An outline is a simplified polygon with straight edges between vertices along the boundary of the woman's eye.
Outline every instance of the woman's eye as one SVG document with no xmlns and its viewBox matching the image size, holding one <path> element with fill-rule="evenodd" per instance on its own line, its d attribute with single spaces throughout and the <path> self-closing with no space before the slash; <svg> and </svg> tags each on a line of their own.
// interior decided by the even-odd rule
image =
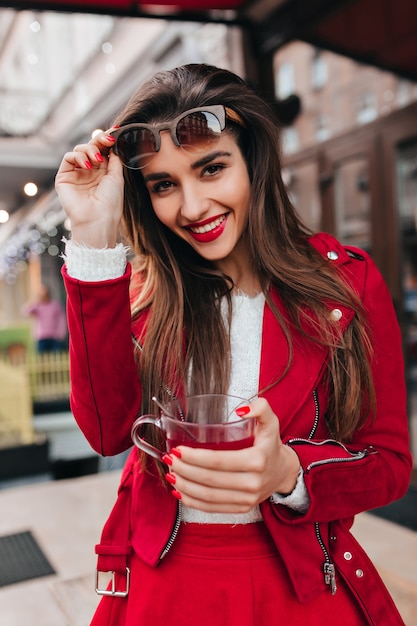
<svg viewBox="0 0 417 626">
<path fill-rule="evenodd" d="M 171 188 L 173 184 L 172 182 L 168 181 L 162 181 L 157 183 L 152 187 L 152 191 L 155 193 L 160 193 L 165 191 Z"/>
<path fill-rule="evenodd" d="M 225 168 L 222 164 L 211 164 L 205 168 L 203 172 L 203 175 L 213 176 Z"/>
</svg>

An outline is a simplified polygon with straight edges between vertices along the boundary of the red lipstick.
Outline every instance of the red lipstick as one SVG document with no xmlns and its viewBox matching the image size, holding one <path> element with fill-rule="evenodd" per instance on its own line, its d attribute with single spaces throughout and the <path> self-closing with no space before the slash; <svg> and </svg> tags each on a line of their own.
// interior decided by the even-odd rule
<svg viewBox="0 0 417 626">
<path fill-rule="evenodd" d="M 217 239 L 223 232 L 226 226 L 228 214 L 222 214 L 222 215 L 209 218 L 200 222 L 197 222 L 187 226 L 187 230 L 194 240 L 200 243 L 208 243 Z"/>
</svg>

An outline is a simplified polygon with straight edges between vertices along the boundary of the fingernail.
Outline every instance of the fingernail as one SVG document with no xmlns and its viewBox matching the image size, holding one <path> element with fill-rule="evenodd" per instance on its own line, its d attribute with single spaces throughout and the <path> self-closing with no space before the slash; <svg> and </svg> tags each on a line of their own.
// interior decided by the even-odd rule
<svg viewBox="0 0 417 626">
<path fill-rule="evenodd" d="M 166 479 L 169 483 L 174 485 L 176 483 L 176 479 L 175 475 L 171 474 L 172 473 L 167 473 L 165 476 Z"/>
<path fill-rule="evenodd" d="M 164 454 L 162 458 L 162 461 L 166 464 L 170 466 L 172 465 L 172 459 L 169 454 Z"/>
<path fill-rule="evenodd" d="M 92 165 L 90 162 L 91 161 L 86 160 L 84 163 L 87 169 L 92 169 L 93 166 Z"/>
<path fill-rule="evenodd" d="M 240 417 L 242 417 L 246 415 L 250 412 L 251 409 L 250 406 L 244 406 L 242 407 L 237 407 L 239 408 L 235 409 L 235 413 Z"/>
<path fill-rule="evenodd" d="M 113 127 L 111 128 L 117 129 L 121 127 L 118 125 L 113 125 Z"/>
<path fill-rule="evenodd" d="M 180 450 L 176 448 L 172 448 L 171 450 L 171 454 L 172 454 L 178 458 L 181 458 L 182 456 L 181 452 Z"/>
<path fill-rule="evenodd" d="M 95 158 L 100 162 L 103 162 L 104 160 L 104 159 L 100 152 L 98 152 L 95 154 Z"/>
<path fill-rule="evenodd" d="M 109 135 L 106 135 L 104 138 L 109 141 L 115 142 L 116 140 L 113 136 Z"/>
<path fill-rule="evenodd" d="M 176 490 L 172 490 L 172 494 L 176 499 L 181 500 L 182 498 L 181 494 Z"/>
</svg>

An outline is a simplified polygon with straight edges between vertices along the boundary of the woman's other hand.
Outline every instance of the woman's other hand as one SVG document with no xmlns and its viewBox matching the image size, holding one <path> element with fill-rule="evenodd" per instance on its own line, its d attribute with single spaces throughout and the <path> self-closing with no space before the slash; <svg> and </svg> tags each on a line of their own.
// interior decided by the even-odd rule
<svg viewBox="0 0 417 626">
<path fill-rule="evenodd" d="M 224 451 L 202 449 L 180 446 L 176 450 L 177 454 L 173 453 L 164 457 L 168 462 L 168 480 L 173 486 L 176 495 L 181 498 L 185 505 L 208 512 L 233 513 L 243 513 L 248 511 L 254 506 L 265 500 L 275 492 L 286 494 L 291 493 L 296 484 L 300 464 L 295 451 L 282 443 L 280 436 L 279 421 L 266 400 L 261 397 L 250 404 L 250 411 L 246 416 L 257 420 L 254 443 L 252 447 L 240 450 Z"/>
<path fill-rule="evenodd" d="M 119 159 L 110 151 L 115 141 L 106 131 L 97 135 L 89 143 L 76 145 L 72 152 L 65 153 L 55 179 L 55 187 L 63 207 L 71 222 L 72 240 L 97 248 L 116 246 L 118 230 L 123 208 L 123 196 L 124 190 L 123 167 Z"/>
</svg>

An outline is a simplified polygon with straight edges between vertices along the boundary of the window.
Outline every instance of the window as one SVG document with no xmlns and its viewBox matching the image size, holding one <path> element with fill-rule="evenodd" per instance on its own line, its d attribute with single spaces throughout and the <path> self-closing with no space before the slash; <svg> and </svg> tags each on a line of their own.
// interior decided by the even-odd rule
<svg viewBox="0 0 417 626">
<path fill-rule="evenodd" d="M 376 99 L 374 94 L 370 93 L 366 93 L 359 97 L 358 105 L 357 120 L 360 124 L 365 124 L 374 120 L 377 116 L 377 112 Z"/>
<path fill-rule="evenodd" d="M 369 186 L 368 160 L 363 154 L 340 161 L 335 168 L 335 234 L 344 244 L 356 246 L 371 252 L 372 248 L 371 213 L 371 202 Z"/>
<path fill-rule="evenodd" d="M 289 62 L 285 62 L 278 68 L 277 82 L 276 89 L 277 93 L 277 97 L 283 99 L 294 93 L 295 89 L 295 85 L 293 65 Z"/>
<path fill-rule="evenodd" d="M 407 105 L 410 101 L 410 82 L 404 79 L 399 79 L 397 87 L 397 103 L 398 107 L 402 107 Z"/>
<path fill-rule="evenodd" d="M 297 130 L 293 127 L 288 127 L 283 130 L 282 135 L 282 149 L 284 154 L 292 154 L 296 152 L 299 148 L 299 138 Z"/>
<path fill-rule="evenodd" d="M 315 231 L 321 230 L 321 206 L 318 179 L 319 181 L 318 162 L 314 159 L 310 161 L 304 161 L 290 168 L 283 168 L 283 180 L 289 194 L 291 200 L 297 212 L 306 226 Z"/>
<path fill-rule="evenodd" d="M 323 56 L 321 50 L 315 49 L 311 62 L 311 75 L 312 87 L 315 89 L 320 89 L 326 84 L 328 76 L 328 69 L 326 61 Z"/>
<path fill-rule="evenodd" d="M 327 117 L 323 114 L 317 115 L 316 121 L 315 136 L 318 141 L 324 141 L 330 138 L 331 134 L 328 123 Z"/>
</svg>

